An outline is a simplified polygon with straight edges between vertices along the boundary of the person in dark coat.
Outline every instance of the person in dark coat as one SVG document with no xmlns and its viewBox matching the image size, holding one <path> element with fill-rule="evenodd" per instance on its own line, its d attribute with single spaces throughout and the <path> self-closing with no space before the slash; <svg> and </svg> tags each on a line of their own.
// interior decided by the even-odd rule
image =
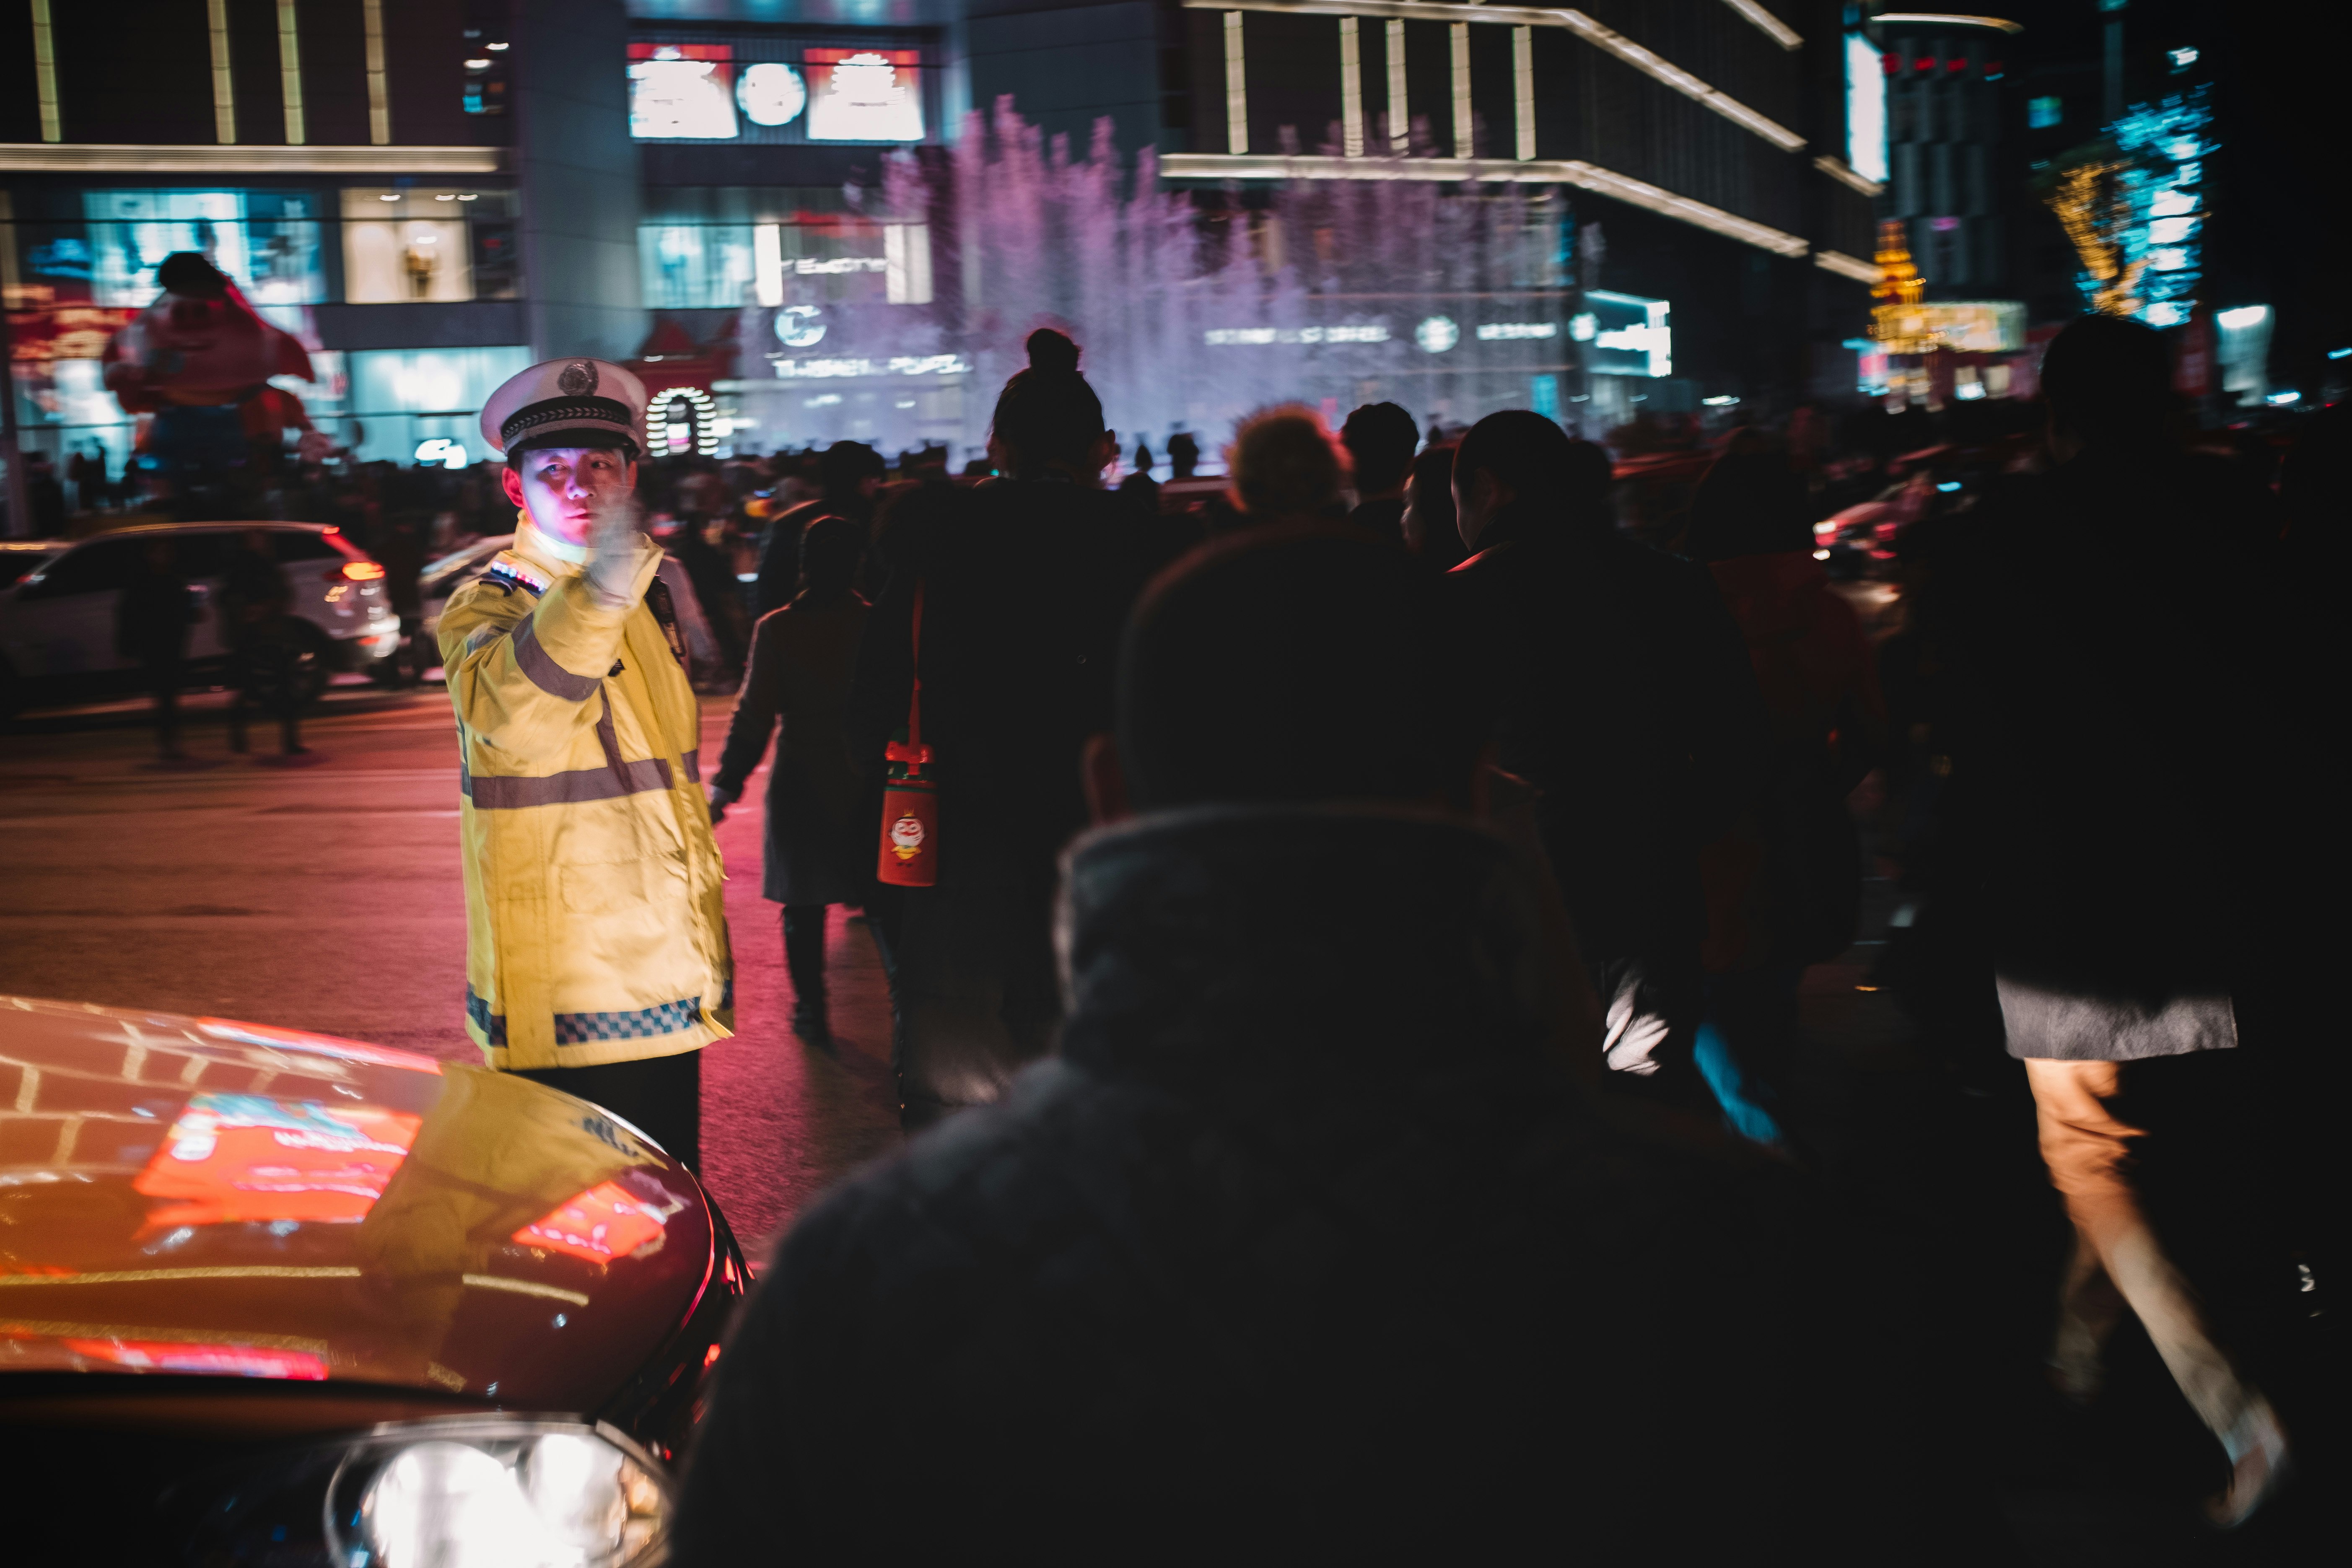
<svg viewBox="0 0 2352 1568">
<path fill-rule="evenodd" d="M 829 906 L 837 903 L 865 905 L 873 879 L 875 821 L 844 729 L 855 660 L 870 608 L 850 587 L 865 544 L 861 529 L 845 519 L 825 517 L 809 525 L 801 542 L 803 587 L 790 605 L 763 617 L 754 628 L 751 658 L 719 765 L 709 792 L 714 825 L 738 798 L 782 722 L 776 763 L 768 780 L 762 896 L 782 905 L 783 941 L 794 993 L 793 1032 L 814 1045 L 830 1044 L 824 950 Z"/>
<path fill-rule="evenodd" d="M 1605 502 L 1612 477 L 1607 454 L 1531 411 L 1507 411 L 1482 418 L 1456 449 L 1453 482 L 1462 541 L 1473 555 L 1449 576 L 1474 605 L 1473 622 L 1486 638 L 1486 678 L 1498 697 L 1500 765 L 1538 787 L 1542 837 L 1612 1026 L 1608 1062 L 1615 1073 L 1645 1078 L 1661 1096 L 1700 1109 L 1713 1102 L 1693 1063 L 1708 921 L 1701 881 L 1701 851 L 1729 835 L 1751 796 L 1763 758 L 1766 721 L 1743 640 L 1704 568 L 1639 544 L 1615 529 Z"/>
<path fill-rule="evenodd" d="M 2092 315 L 2067 326 L 2048 348 L 2042 374 L 2056 464 L 1993 489 L 1946 574 L 1947 641 L 1975 707 L 1974 746 L 1953 755 L 1953 812 L 1970 821 L 2008 1051 L 2026 1063 L 2045 1161 L 2077 1232 L 2050 1358 L 2062 1386 L 2085 1399 L 2101 1386 L 2105 1342 L 2126 1310 L 2135 1314 L 2231 1465 L 2230 1485 L 2208 1504 L 2217 1521 L 2234 1525 L 2267 1499 L 2287 1468 L 2284 1425 L 2232 1351 L 2224 1313 L 2264 1271 L 2282 1272 L 2305 1239 L 2279 1228 L 2311 1216 L 2282 1161 L 2298 1158 L 2297 1105 L 2315 1097 L 2288 1072 L 2301 1031 L 2263 1032 L 2293 975 L 2276 967 L 2304 918 L 2309 824 L 2326 814 L 2298 731 L 2319 707 L 2287 685 L 2321 665 L 2277 623 L 2278 587 L 2260 572 L 2276 531 L 2271 496 L 2228 463 L 2180 449 L 2166 340 L 2137 321 Z"/>
<path fill-rule="evenodd" d="M 247 529 L 231 555 L 224 577 L 220 615 L 223 638 L 230 652 L 229 677 L 233 693 L 227 715 L 231 750 L 242 753 L 248 749 L 247 731 L 251 711 L 257 709 L 279 720 L 282 754 L 306 754 L 299 734 L 301 659 L 314 650 L 315 629 L 290 611 L 293 590 L 267 531 Z"/>
<path fill-rule="evenodd" d="M 816 499 L 795 505 L 772 520 L 761 547 L 754 594 L 754 617 L 760 618 L 790 602 L 798 592 L 800 578 L 798 557 L 802 531 L 820 516 L 840 516 L 863 526 L 870 523 L 888 470 L 884 459 L 870 447 L 845 440 L 831 445 L 815 462 L 821 492 Z"/>
<path fill-rule="evenodd" d="M 957 1107 L 993 1100 L 1015 1069 L 1046 1051 L 1062 1011 L 1050 935 L 1055 855 L 1087 820 L 1076 763 L 1087 736 L 1108 727 L 1118 627 L 1139 585 L 1130 512 L 1098 485 L 1114 453 L 1097 398 L 1076 369 L 1077 347 L 1060 333 L 1043 329 L 1029 339 L 1030 366 L 1008 382 L 995 410 L 991 446 L 1002 479 L 936 496 L 890 531 L 891 574 L 860 647 L 849 731 L 859 763 L 879 774 L 887 743 L 908 725 L 914 675 L 915 606 L 919 594 L 922 741 L 934 751 L 939 784 L 937 885 L 904 889 L 891 976 L 903 1119 L 919 1127 Z"/>
<path fill-rule="evenodd" d="M 401 642 L 390 663 L 395 682 L 421 686 L 426 670 L 438 661 L 424 635 L 421 580 L 439 498 L 434 478 L 427 472 L 413 469 L 388 474 L 382 499 L 383 509 L 383 526 L 374 542 L 374 554 L 384 570 L 384 586 L 391 609 L 399 617 Z"/>
<path fill-rule="evenodd" d="M 1869 644 L 1852 605 L 1832 588 L 1825 566 L 1813 556 L 1812 510 L 1803 471 L 1763 437 L 1741 433 L 1712 465 L 1695 492 L 1684 552 L 1706 566 L 1744 638 L 1770 724 L 1765 767 L 1747 836 L 1751 851 L 1717 865 L 1709 904 L 1727 914 L 1726 938 L 1707 983 L 1707 1019 L 1697 1038 L 1698 1063 L 1735 1125 L 1763 1142 L 1780 1142 L 1793 1068 L 1799 983 L 1804 968 L 1843 953 L 1854 939 L 1860 913 L 1864 848 L 1845 799 L 1884 755 L 1885 714 Z"/>
<path fill-rule="evenodd" d="M 1400 519 L 1402 536 L 1406 546 L 1436 573 L 1450 572 L 1466 557 L 1457 522 L 1451 482 L 1456 448 L 1453 445 L 1433 443 L 1414 458 L 1404 489 L 1405 504 Z"/>
<path fill-rule="evenodd" d="M 174 546 L 168 537 L 148 541 L 140 574 L 124 587 L 117 600 L 117 651 L 141 665 L 142 684 L 152 694 L 160 756 L 167 760 L 183 760 L 177 704 L 191 628 L 203 614 L 177 564 Z"/>
<path fill-rule="evenodd" d="M 1210 544 L 1154 583 L 1123 648 L 1116 742 L 1089 750 L 1092 793 L 1107 825 L 1067 853 L 1061 947 L 1072 1008 L 1057 1057 L 1024 1069 L 1002 1102 L 958 1117 L 803 1214 L 736 1321 L 684 1480 L 671 1559 L 680 1568 L 755 1562 L 1501 1562 L 1542 1541 L 1569 1560 L 1598 1563 L 1858 1562 L 1857 1538 L 1889 1527 L 1874 1473 L 1888 1426 L 1853 1426 L 1829 1448 L 1812 1336 L 1847 1314 L 1805 1312 L 1792 1286 L 1809 1266 L 1786 1173 L 1696 1156 L 1593 1105 L 1571 1063 L 1597 1042 L 1563 1040 L 1539 917 L 1541 871 L 1471 813 L 1486 726 L 1438 580 L 1380 542 L 1330 526 L 1250 531 Z"/>
<path fill-rule="evenodd" d="M 1350 455 L 1358 501 L 1348 521 L 1388 541 L 1402 543 L 1407 487 L 1421 434 L 1408 412 L 1393 402 L 1360 405 L 1350 413 L 1340 432 L 1340 440 Z"/>
</svg>

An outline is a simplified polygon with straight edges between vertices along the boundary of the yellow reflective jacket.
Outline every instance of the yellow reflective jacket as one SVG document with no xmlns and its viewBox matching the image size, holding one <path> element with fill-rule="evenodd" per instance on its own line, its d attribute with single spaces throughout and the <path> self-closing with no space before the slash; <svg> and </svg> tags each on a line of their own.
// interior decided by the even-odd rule
<svg viewBox="0 0 2352 1568">
<path fill-rule="evenodd" d="M 731 1034 L 733 969 L 722 900 L 722 868 L 700 785 L 698 704 L 680 659 L 643 595 L 657 572 L 661 552 L 646 541 L 630 607 L 608 608 L 525 521 L 511 549 L 447 601 L 437 637 L 459 731 L 462 847 L 468 926 L 467 1029 L 491 1068 L 510 1070 L 590 1066 L 682 1053 Z"/>
</svg>

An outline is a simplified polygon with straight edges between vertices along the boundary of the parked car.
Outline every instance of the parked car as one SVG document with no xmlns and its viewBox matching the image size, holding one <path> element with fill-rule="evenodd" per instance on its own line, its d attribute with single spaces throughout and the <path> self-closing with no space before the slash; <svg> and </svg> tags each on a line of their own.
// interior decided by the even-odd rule
<svg viewBox="0 0 2352 1568">
<path fill-rule="evenodd" d="M 142 569 L 147 545 L 159 536 L 173 542 L 178 570 L 196 591 L 205 614 L 191 629 L 186 674 L 192 683 L 216 683 L 228 662 L 218 617 L 210 611 L 232 553 L 247 530 L 265 533 L 293 589 L 292 611 L 323 632 L 334 669 L 364 669 L 389 657 L 398 644 L 398 623 L 383 591 L 383 568 L 331 526 L 290 522 L 153 523 L 109 531 L 77 541 L 16 542 L 0 560 L 0 713 L 30 706 L 87 700 L 138 688 L 139 668 L 117 652 L 115 611 L 121 591 Z"/>
<path fill-rule="evenodd" d="M 482 537 L 429 563 L 419 575 L 425 636 L 429 643 L 437 638 L 437 624 L 447 601 L 458 588 L 485 574 L 497 554 L 511 547 L 512 534 Z"/>
<path fill-rule="evenodd" d="M 0 996 L 0 1454 L 6 1455 L 11 1562 L 259 1563 L 373 1568 L 403 1564 L 652 1564 L 664 1554 L 674 1468 L 700 1413 L 704 1384 L 749 1274 L 727 1225 L 694 1176 L 620 1118 L 525 1079 L 320 1035 L 235 1022 Z"/>
</svg>

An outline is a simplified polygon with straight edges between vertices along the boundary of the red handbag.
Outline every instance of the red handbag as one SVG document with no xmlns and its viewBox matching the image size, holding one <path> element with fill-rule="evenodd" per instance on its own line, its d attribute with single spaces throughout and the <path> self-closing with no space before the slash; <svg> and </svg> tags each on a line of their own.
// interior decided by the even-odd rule
<svg viewBox="0 0 2352 1568">
<path fill-rule="evenodd" d="M 914 595 L 912 617 L 913 673 L 907 726 L 886 746 L 886 783 L 881 816 L 877 879 L 886 884 L 929 888 L 936 883 L 938 799 L 936 780 L 924 776 L 924 770 L 933 760 L 931 749 L 921 741 L 919 651 L 925 585 L 919 582 Z"/>
</svg>

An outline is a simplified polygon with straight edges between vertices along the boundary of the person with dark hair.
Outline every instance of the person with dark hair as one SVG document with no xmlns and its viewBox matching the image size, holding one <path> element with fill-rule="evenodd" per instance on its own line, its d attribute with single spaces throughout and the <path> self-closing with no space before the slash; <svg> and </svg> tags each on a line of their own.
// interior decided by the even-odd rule
<svg viewBox="0 0 2352 1568">
<path fill-rule="evenodd" d="M 1350 456 L 1358 501 L 1349 519 L 1351 523 L 1393 542 L 1402 542 L 1406 485 L 1412 474 L 1420 433 L 1411 416 L 1399 404 L 1384 403 L 1360 405 L 1351 412 L 1341 429 L 1340 439 Z"/>
<path fill-rule="evenodd" d="M 839 516 L 863 527 L 872 522 L 878 495 L 887 477 L 887 464 L 875 449 L 860 443 L 845 440 L 831 445 L 814 463 L 819 492 L 815 498 L 791 507 L 771 521 L 761 548 L 754 595 L 754 617 L 761 618 L 789 603 L 798 592 L 800 578 L 798 553 L 801 531 L 819 516 Z"/>
<path fill-rule="evenodd" d="M 1437 573 L 1450 572 L 1467 557 L 1458 528 L 1452 489 L 1452 478 L 1456 448 L 1453 445 L 1433 443 L 1414 458 L 1404 490 L 1405 504 L 1400 518 L 1401 535 L 1406 547 Z"/>
<path fill-rule="evenodd" d="M 2284 1424 L 2226 1345 L 2231 1312 L 2259 1313 L 2251 1293 L 2315 1234 L 2291 1163 L 2325 1138 L 2283 1137 L 2307 1101 L 2292 995 L 2311 982 L 2279 959 L 2301 950 L 2308 824 L 2326 814 L 2297 733 L 2316 708 L 2287 684 L 2318 665 L 2275 614 L 2278 588 L 2260 573 L 2273 500 L 2223 461 L 2180 449 L 2166 340 L 2140 323 L 2104 315 L 2080 318 L 2052 341 L 2041 372 L 2054 465 L 1991 489 L 1946 574 L 1944 643 L 1969 693 L 1970 745 L 1952 755 L 1952 806 L 1976 852 L 2007 1051 L 2025 1062 L 2046 1163 L 2077 1234 L 2050 1356 L 2055 1379 L 2083 1400 L 2102 1385 L 2104 1343 L 2126 1310 L 2135 1315 L 2231 1466 L 2229 1486 L 2207 1505 L 2220 1523 L 2242 1521 L 2272 1493 L 2287 1464 Z M 2014 545 L 2031 540 L 2032 569 L 2020 570 Z"/>
<path fill-rule="evenodd" d="M 763 896 L 782 905 L 783 942 L 794 994 L 793 1031 L 814 1046 L 831 1044 L 825 968 L 826 921 L 831 904 L 864 904 L 875 875 L 866 796 L 844 730 L 856 656 L 869 609 L 852 586 L 866 543 L 864 531 L 844 518 L 824 517 L 808 525 L 800 548 L 803 586 L 790 605 L 763 617 L 754 628 L 750 663 L 709 797 L 712 824 L 721 821 L 782 725 L 775 765 L 770 774 L 765 817 Z"/>
<path fill-rule="evenodd" d="M 1608 507 L 1612 463 L 1598 446 L 1570 439 L 1552 420 L 1523 409 L 1486 416 L 1465 436 L 1454 456 L 1453 485 L 1462 541 L 1473 555 L 1449 576 L 1469 600 L 1486 645 L 1486 682 L 1498 695 L 1500 765 L 1538 787 L 1542 837 L 1611 1026 L 1605 1052 L 1612 1071 L 1696 1108 L 1710 1099 L 1693 1061 L 1709 922 L 1701 880 L 1701 852 L 1730 832 L 1751 795 L 1765 742 L 1764 714 L 1739 633 L 1703 569 L 1640 544 L 1617 531 Z"/>
<path fill-rule="evenodd" d="M 1759 435 L 1739 431 L 1696 487 L 1684 552 L 1706 566 L 1744 638 L 1770 724 L 1766 763 L 1747 837 L 1752 850 L 1711 866 L 1710 907 L 1742 912 L 1716 951 L 1707 985 L 1706 1020 L 1696 1037 L 1697 1061 L 1736 1127 L 1762 1142 L 1781 1142 L 1796 1039 L 1798 984 L 1805 966 L 1835 957 L 1853 942 L 1860 915 L 1864 847 L 1845 799 L 1884 755 L 1885 715 L 1868 642 L 1852 605 L 1832 588 L 1826 568 L 1813 557 L 1812 511 L 1805 477 L 1787 454 Z"/>
<path fill-rule="evenodd" d="M 436 652 L 427 646 L 423 630 L 423 605 L 420 581 L 439 500 L 435 479 L 427 471 L 397 469 L 387 478 L 381 499 L 382 517 L 373 551 L 384 570 L 386 596 L 399 619 L 401 642 L 386 663 L 394 684 L 422 685 L 425 670 L 436 662 Z"/>
<path fill-rule="evenodd" d="M 889 741 L 907 727 L 918 669 L 921 679 L 921 731 L 939 783 L 936 884 L 904 889 L 891 968 L 897 1065 L 906 1124 L 919 1128 L 957 1107 L 994 1100 L 1015 1068 L 1048 1049 L 1062 1010 L 1051 948 L 1055 856 L 1086 819 L 1076 767 L 1086 737 L 1108 726 L 1118 626 L 1137 588 L 1136 543 L 1129 510 L 1101 488 L 1101 473 L 1116 453 L 1095 394 L 1078 371 L 1078 346 L 1060 332 L 1042 328 L 1028 339 L 1029 366 L 1008 380 L 996 405 L 989 447 L 1001 478 L 940 499 L 890 530 L 890 576 L 863 634 L 849 727 L 857 763 L 878 780 Z"/>
<path fill-rule="evenodd" d="M 1189 432 L 1181 429 L 1171 434 L 1167 448 L 1170 460 L 1171 479 L 1181 480 L 1193 478 L 1199 462 L 1200 449 L 1197 439 Z"/>
<path fill-rule="evenodd" d="M 1884 1500 L 1842 1451 L 1835 1503 L 1819 1499 L 1819 1392 L 1793 1283 L 1809 1268 L 1782 1173 L 1684 1154 L 1591 1104 L 1543 923 L 1541 870 L 1480 820 L 1481 678 L 1443 584 L 1393 547 L 1329 525 L 1247 530 L 1203 547 L 1156 580 L 1124 637 L 1115 733 L 1088 748 L 1097 828 L 1066 855 L 1061 954 L 1072 1009 L 1056 1057 L 1025 1069 L 1007 1096 L 847 1183 L 802 1216 L 761 1276 L 727 1346 L 683 1486 L 671 1560 L 684 1568 L 768 1559 L 1207 1561 L 1223 1555 L 1308 1562 L 1500 1560 L 1543 1538 L 1596 1562 L 1780 1561 L 1801 1543 L 1842 1562 L 1840 1531 L 1882 1529 Z"/>
</svg>

